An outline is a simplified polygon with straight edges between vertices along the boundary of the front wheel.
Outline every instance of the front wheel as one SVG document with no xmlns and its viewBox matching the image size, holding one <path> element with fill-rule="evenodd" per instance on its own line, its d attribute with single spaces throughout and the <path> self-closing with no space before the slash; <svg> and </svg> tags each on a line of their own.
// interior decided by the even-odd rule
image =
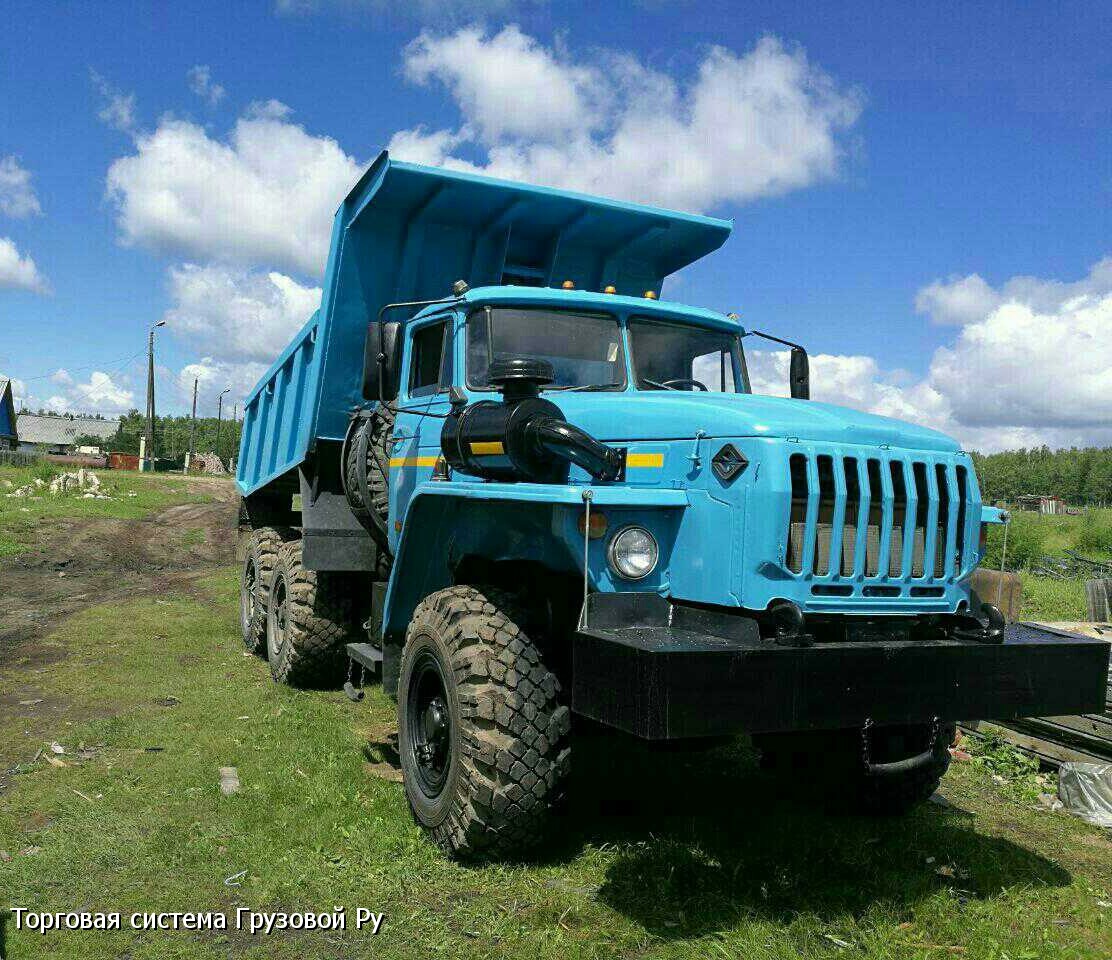
<svg viewBox="0 0 1112 960">
<path fill-rule="evenodd" d="M 560 683 L 542 661 L 539 649 L 522 628 L 522 617 L 511 596 L 495 588 L 459 586 L 433 593 L 417 607 L 408 630 L 400 665 L 398 712 L 400 756 L 407 799 L 416 818 L 443 850 L 456 857 L 515 855 L 540 839 L 549 811 L 559 798 L 569 762 L 570 711 L 561 701 Z"/>
</svg>

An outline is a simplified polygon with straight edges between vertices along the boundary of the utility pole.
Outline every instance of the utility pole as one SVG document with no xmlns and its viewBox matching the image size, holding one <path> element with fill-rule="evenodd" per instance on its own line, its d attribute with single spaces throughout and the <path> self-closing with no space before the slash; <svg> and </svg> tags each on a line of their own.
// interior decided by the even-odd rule
<svg viewBox="0 0 1112 960">
<path fill-rule="evenodd" d="M 221 430 L 222 408 L 222 399 L 224 395 L 230 391 L 230 386 L 220 393 L 218 397 L 218 418 L 216 434 L 216 454 L 218 459 L 223 463 L 220 450 Z"/>
<path fill-rule="evenodd" d="M 195 447 L 196 415 L 196 411 L 198 387 L 198 378 L 195 378 L 193 391 L 191 421 L 189 446 L 185 461 L 185 468 L 184 472 L 188 473 L 194 453 Z"/>
<path fill-rule="evenodd" d="M 162 320 L 150 326 L 148 342 L 148 372 L 147 385 L 145 442 L 140 465 L 140 470 L 152 471 L 154 464 L 154 430 L 155 408 L 154 359 L 154 341 L 156 328 L 164 326 L 166 321 Z"/>
</svg>

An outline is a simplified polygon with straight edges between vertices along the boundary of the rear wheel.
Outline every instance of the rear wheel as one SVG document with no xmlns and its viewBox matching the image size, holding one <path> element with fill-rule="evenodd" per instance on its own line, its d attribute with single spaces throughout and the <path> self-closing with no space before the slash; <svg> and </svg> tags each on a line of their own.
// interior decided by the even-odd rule
<svg viewBox="0 0 1112 960">
<path fill-rule="evenodd" d="M 266 652 L 266 639 L 267 611 L 271 577 L 280 547 L 295 534 L 287 528 L 264 527 L 252 531 L 246 545 L 244 561 L 241 570 L 240 615 L 242 637 L 247 650 L 260 655 Z"/>
<path fill-rule="evenodd" d="M 407 798 L 415 817 L 445 851 L 456 857 L 513 855 L 540 840 L 550 810 L 560 797 L 569 762 L 570 711 L 561 702 L 560 682 L 542 661 L 540 651 L 522 628 L 522 617 L 509 593 L 487 587 L 456 586 L 434 593 L 419 605 L 411 621 L 401 658 L 398 702 L 399 749 Z"/>
<path fill-rule="evenodd" d="M 298 686 L 332 684 L 340 679 L 346 655 L 345 644 L 360 640 L 354 600 L 359 584 L 349 575 L 307 570 L 301 564 L 301 540 L 294 540 L 281 545 L 270 579 L 267 618 L 267 651 L 272 676 L 275 681 Z"/>
</svg>

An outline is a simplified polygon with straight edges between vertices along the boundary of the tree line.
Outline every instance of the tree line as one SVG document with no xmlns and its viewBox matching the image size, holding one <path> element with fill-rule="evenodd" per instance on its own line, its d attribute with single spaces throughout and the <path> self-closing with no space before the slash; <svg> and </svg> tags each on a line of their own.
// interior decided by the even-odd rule
<svg viewBox="0 0 1112 960">
<path fill-rule="evenodd" d="M 1112 448 L 1075 448 L 1054 450 L 1045 446 L 986 455 L 973 452 L 972 456 L 985 502 L 1012 501 L 1020 495 L 1041 495 L 1056 496 L 1073 505 L 1105 505 L 1112 502 Z"/>
<path fill-rule="evenodd" d="M 218 424 L 217 417 L 197 417 L 193 450 L 199 454 L 215 452 L 226 462 L 238 455 L 242 424 L 223 417 Z M 181 459 L 190 448 L 191 418 L 187 416 L 156 416 L 153 431 L 155 458 Z M 134 454 L 139 454 L 140 439 L 146 433 L 146 417 L 134 408 L 121 418 L 117 432 L 105 442 L 96 438 L 87 438 L 87 442 L 105 448 L 110 451 Z M 85 438 L 78 438 L 80 444 Z"/>
</svg>

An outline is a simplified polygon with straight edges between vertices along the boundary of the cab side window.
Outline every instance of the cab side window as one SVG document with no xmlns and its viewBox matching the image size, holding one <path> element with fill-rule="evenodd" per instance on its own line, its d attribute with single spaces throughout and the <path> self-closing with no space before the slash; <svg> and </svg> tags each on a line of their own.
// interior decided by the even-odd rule
<svg viewBox="0 0 1112 960">
<path fill-rule="evenodd" d="M 452 376 L 452 357 L 450 327 L 447 322 L 440 322 L 421 328 L 414 333 L 412 341 L 409 394 L 412 397 L 429 396 L 448 389 Z"/>
</svg>

